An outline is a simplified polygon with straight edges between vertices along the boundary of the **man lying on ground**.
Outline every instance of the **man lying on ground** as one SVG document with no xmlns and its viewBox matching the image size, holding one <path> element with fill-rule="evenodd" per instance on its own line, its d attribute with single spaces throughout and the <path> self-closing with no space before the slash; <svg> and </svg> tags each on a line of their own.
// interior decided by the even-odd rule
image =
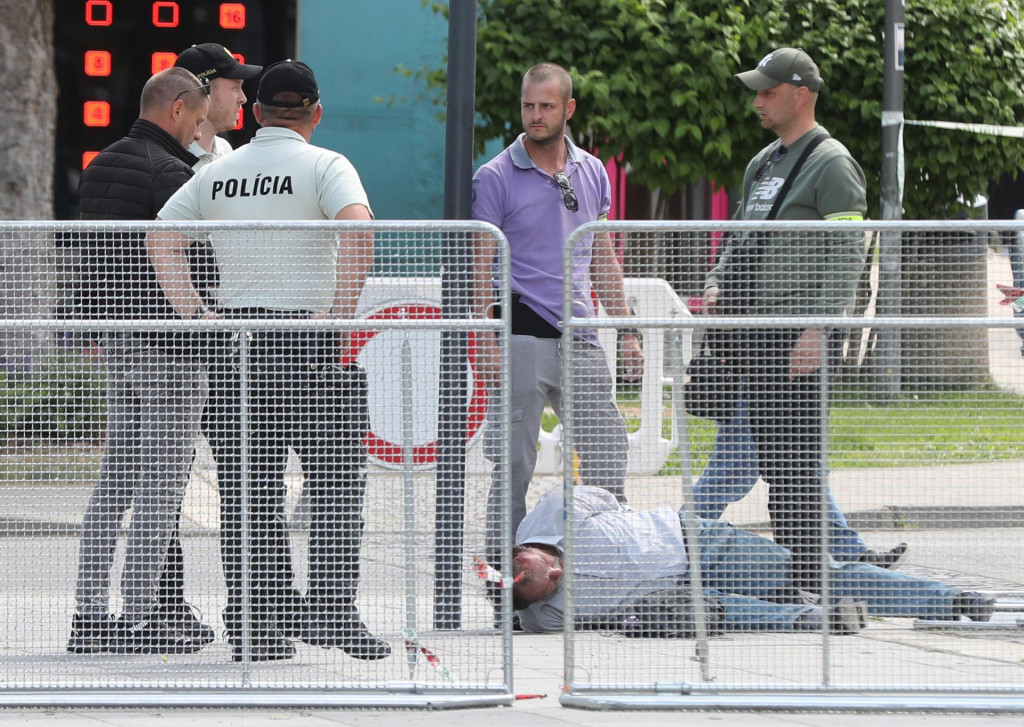
<svg viewBox="0 0 1024 727">
<path fill-rule="evenodd" d="M 573 490 L 574 568 L 574 612 L 578 626 L 632 629 L 637 616 L 665 610 L 666 600 L 688 594 L 689 569 L 680 514 L 668 507 L 637 512 L 600 488 L 576 485 Z M 790 580 L 790 554 L 772 541 L 718 520 L 700 520 L 699 547 L 703 585 L 712 615 L 719 613 L 724 631 L 821 629 L 826 612 L 814 604 L 813 596 L 795 589 Z M 952 620 L 964 617 L 976 621 L 988 621 L 994 609 L 994 600 L 981 594 L 859 562 L 832 563 L 829 573 L 831 604 L 827 619 L 836 633 L 853 633 L 865 625 L 864 609 L 869 615 Z M 567 598 L 562 585 L 566 513 L 563 492 L 557 488 L 546 493 L 518 527 L 513 555 L 513 604 L 525 632 L 561 631 Z"/>
</svg>

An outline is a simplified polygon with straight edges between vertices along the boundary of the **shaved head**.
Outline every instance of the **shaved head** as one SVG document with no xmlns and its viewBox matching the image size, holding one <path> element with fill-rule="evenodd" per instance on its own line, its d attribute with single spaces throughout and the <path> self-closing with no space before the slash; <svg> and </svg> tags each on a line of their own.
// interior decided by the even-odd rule
<svg viewBox="0 0 1024 727">
<path fill-rule="evenodd" d="M 191 111 L 197 108 L 204 102 L 207 94 L 202 91 L 204 84 L 194 75 L 184 68 L 172 67 L 154 74 L 146 83 L 142 92 L 140 106 L 141 116 L 147 117 L 169 106 L 179 97 Z"/>
</svg>

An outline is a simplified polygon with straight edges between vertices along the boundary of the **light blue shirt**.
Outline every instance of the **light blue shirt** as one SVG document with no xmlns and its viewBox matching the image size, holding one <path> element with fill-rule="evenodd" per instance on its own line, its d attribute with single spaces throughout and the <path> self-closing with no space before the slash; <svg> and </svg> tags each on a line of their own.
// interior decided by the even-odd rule
<svg viewBox="0 0 1024 727">
<path fill-rule="evenodd" d="M 620 607 L 654 591 L 672 586 L 687 573 L 688 567 L 678 513 L 669 506 L 640 512 L 620 503 L 605 489 L 587 486 L 575 486 L 573 491 L 574 559 L 572 566 L 575 594 L 575 612 L 577 616 L 592 617 L 615 613 Z M 532 512 L 521 522 L 516 535 L 516 544 L 543 544 L 553 546 L 563 553 L 566 515 L 563 490 L 557 487 L 544 494 Z M 552 595 L 518 612 L 523 630 L 537 632 L 562 630 L 566 594 L 560 589 Z"/>
</svg>

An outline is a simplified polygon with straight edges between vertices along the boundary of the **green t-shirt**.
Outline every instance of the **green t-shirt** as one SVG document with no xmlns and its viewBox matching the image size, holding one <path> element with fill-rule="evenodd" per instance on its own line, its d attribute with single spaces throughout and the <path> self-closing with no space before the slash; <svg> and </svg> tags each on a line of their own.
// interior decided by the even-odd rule
<svg viewBox="0 0 1024 727">
<path fill-rule="evenodd" d="M 753 315 L 840 315 L 852 300 L 864 257 L 864 236 L 862 232 L 847 234 L 836 233 L 779 231 L 765 233 L 760 264 L 748 274 L 749 289 L 738 292 L 745 298 L 744 312 Z M 866 187 L 864 173 L 843 144 L 829 137 L 815 149 L 804 163 L 777 213 L 777 220 L 862 220 L 866 211 Z M 808 132 L 780 155 L 778 141 L 765 148 L 748 164 L 743 183 L 744 194 L 735 219 L 753 221 L 766 219 L 786 179 L 809 141 L 824 130 L 820 126 Z M 746 254 L 758 241 L 756 234 L 735 235 L 725 243 L 716 265 L 708 276 L 706 286 L 722 286 L 729 270 L 748 258 Z M 776 222 L 766 222 L 766 230 Z"/>
</svg>

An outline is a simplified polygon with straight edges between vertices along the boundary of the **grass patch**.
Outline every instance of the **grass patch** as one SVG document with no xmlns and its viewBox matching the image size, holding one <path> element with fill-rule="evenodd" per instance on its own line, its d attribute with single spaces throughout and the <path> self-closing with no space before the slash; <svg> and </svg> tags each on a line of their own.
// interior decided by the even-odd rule
<svg viewBox="0 0 1024 727">
<path fill-rule="evenodd" d="M 76 485 L 92 483 L 98 478 L 102 448 L 94 445 L 51 445 L 32 447 L 8 447 L 0 451 L 0 479 L 5 485 L 20 486 L 63 484 Z"/>
<path fill-rule="evenodd" d="M 884 406 L 838 402 L 833 408 L 830 425 L 830 466 L 834 469 L 923 466 L 1023 459 L 1020 441 L 1024 427 L 1024 397 L 994 388 L 967 392 L 921 394 Z"/>
<path fill-rule="evenodd" d="M 1020 441 L 1024 433 L 1024 397 L 992 386 L 966 391 L 917 393 L 887 404 L 869 403 L 865 392 L 840 392 L 832 404 L 829 435 L 829 464 L 832 469 L 929 466 L 1024 459 Z M 693 456 L 693 474 L 698 476 L 706 464 L 713 447 L 716 430 L 714 423 L 687 416 Z M 619 395 L 619 405 L 631 432 L 638 428 L 639 402 L 635 391 Z M 680 473 L 679 453 L 673 453 L 659 474 L 677 477 Z M 666 394 L 663 437 L 669 438 L 670 400 Z M 559 419 L 549 412 L 541 423 L 546 431 L 551 431 Z"/>
</svg>

